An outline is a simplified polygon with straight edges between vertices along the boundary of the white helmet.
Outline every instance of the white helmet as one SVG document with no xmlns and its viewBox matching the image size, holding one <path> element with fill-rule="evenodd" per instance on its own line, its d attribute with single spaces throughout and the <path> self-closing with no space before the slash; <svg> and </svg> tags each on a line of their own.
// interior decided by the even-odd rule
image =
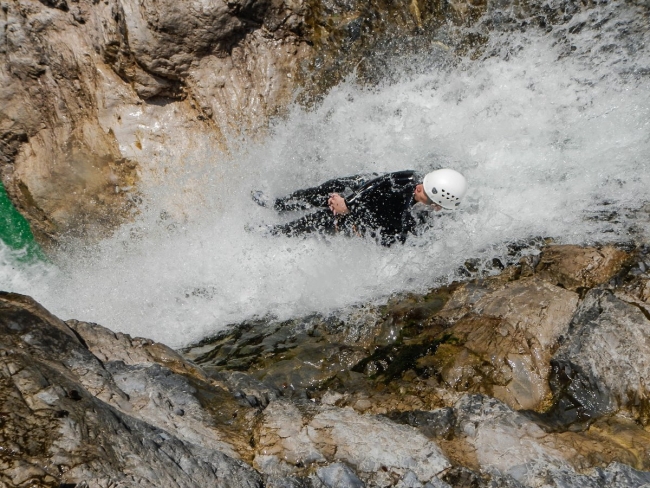
<svg viewBox="0 0 650 488">
<path fill-rule="evenodd" d="M 467 190 L 467 183 L 465 177 L 455 170 L 447 168 L 434 171 L 427 174 L 424 178 L 423 183 L 424 191 L 431 201 L 447 209 L 453 209 L 459 205 Z"/>
</svg>

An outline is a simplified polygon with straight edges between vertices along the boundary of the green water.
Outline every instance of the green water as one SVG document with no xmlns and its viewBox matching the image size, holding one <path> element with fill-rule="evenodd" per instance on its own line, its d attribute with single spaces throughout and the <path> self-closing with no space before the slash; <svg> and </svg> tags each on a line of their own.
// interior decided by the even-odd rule
<svg viewBox="0 0 650 488">
<path fill-rule="evenodd" d="M 44 254 L 36 242 L 27 221 L 15 208 L 11 202 L 2 183 L 0 183 L 0 240 L 11 249 L 22 251 L 16 254 L 18 262 L 31 262 L 35 260 L 41 260 L 45 259 Z"/>
</svg>

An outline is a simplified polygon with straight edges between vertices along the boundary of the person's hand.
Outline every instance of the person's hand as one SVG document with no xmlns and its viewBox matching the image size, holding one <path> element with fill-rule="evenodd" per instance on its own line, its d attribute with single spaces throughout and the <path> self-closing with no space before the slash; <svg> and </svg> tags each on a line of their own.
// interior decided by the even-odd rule
<svg viewBox="0 0 650 488">
<path fill-rule="evenodd" d="M 334 215 L 343 215 L 349 213 L 349 210 L 346 204 L 345 200 L 341 195 L 337 193 L 330 194 L 328 201 L 328 205 L 330 209 Z"/>
</svg>

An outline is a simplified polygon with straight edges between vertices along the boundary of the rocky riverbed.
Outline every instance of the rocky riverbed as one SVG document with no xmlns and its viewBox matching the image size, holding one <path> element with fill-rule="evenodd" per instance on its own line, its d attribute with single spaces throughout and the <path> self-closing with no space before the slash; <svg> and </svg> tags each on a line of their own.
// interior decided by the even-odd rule
<svg viewBox="0 0 650 488">
<path fill-rule="evenodd" d="M 650 255 L 646 247 L 585 247 L 548 245 L 495 275 L 478 276 L 418 295 L 395 296 L 383 304 L 362 305 L 330 317 L 316 315 L 280 322 L 270 318 L 234 325 L 216 336 L 178 352 L 150 340 L 116 333 L 96 324 L 56 318 L 28 297 L 9 293 L 0 294 L 0 447 L 0 482 L 5 486 L 43 486 L 418 487 L 637 487 L 650 485 L 650 405 L 646 381 L 650 366 Z"/>
</svg>

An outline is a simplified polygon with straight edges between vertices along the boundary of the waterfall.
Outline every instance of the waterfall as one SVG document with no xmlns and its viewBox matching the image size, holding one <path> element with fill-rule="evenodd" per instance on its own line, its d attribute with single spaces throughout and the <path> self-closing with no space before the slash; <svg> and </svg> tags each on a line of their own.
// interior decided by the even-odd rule
<svg viewBox="0 0 650 488">
<path fill-rule="evenodd" d="M 471 258 L 485 274 L 495 258 L 504 263 L 516 261 L 512 243 L 523 253 L 535 253 L 539 239 L 549 238 L 558 243 L 648 243 L 648 204 L 650 200 L 650 64 L 647 8 L 623 2 L 596 5 L 573 16 L 570 22 L 550 28 L 532 27 L 522 30 L 494 29 L 478 58 L 451 59 L 443 45 L 393 61 L 394 73 L 406 66 L 413 68 L 373 86 L 363 86 L 352 76 L 331 90 L 317 106 L 307 109 L 297 104 L 273 122 L 266 137 L 232 140 L 226 164 L 213 164 L 219 150 L 215 141 L 203 139 L 179 166 L 173 142 L 160 155 L 155 174 L 142 179 L 142 205 L 136 219 L 96 246 L 62 249 L 54 263 L 16 264 L 15 251 L 0 245 L 0 288 L 31 295 L 58 316 L 102 323 L 111 329 L 152 338 L 177 347 L 205 337 L 232 323 L 267 315 L 281 319 L 312 312 L 333 313 L 369 301 L 380 301 L 394 293 L 417 291 L 463 278 L 464 263 Z M 422 172 L 450 166 L 464 173 L 471 187 L 460 210 L 432 214 L 420 234 L 387 249 L 370 241 L 339 236 L 304 238 L 269 237 L 245 230 L 246 226 L 283 222 L 292 217 L 255 205 L 250 198 L 251 189 L 276 197 L 341 175 L 414 169 Z"/>
</svg>

